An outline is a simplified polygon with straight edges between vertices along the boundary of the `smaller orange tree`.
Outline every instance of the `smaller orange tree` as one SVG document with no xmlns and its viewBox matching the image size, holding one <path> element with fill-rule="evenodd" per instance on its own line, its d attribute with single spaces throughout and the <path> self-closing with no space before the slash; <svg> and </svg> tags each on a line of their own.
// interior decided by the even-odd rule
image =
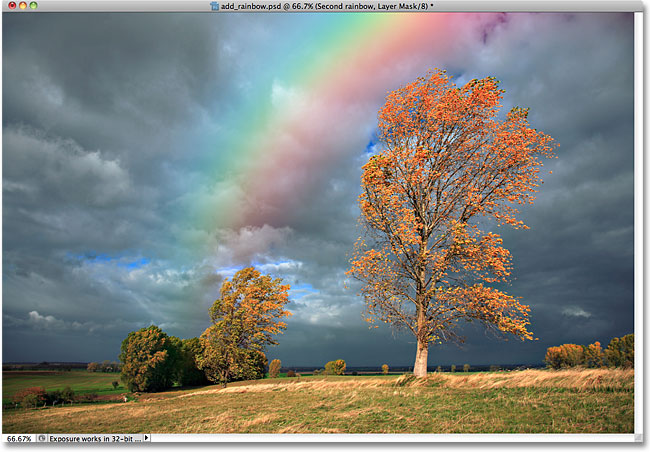
<svg viewBox="0 0 650 452">
<path fill-rule="evenodd" d="M 346 365 L 345 361 L 341 359 L 331 361 L 325 364 L 325 369 L 326 373 L 332 375 L 342 375 L 345 373 Z"/>
<path fill-rule="evenodd" d="M 226 279 L 221 288 L 221 297 L 215 301 L 209 311 L 213 324 L 201 334 L 200 341 L 203 351 L 197 359 L 197 364 L 200 369 L 204 370 L 208 379 L 225 386 L 228 381 L 250 378 L 263 378 L 263 372 L 260 373 L 260 363 L 266 364 L 266 358 L 263 353 L 266 346 L 278 344 L 272 337 L 285 329 L 286 325 L 281 319 L 292 314 L 283 308 L 289 301 L 288 297 L 289 285 L 284 285 L 279 277 L 274 279 L 267 275 L 263 275 L 252 266 L 238 271 L 231 280 Z"/>
<path fill-rule="evenodd" d="M 604 366 L 603 360 L 604 354 L 600 342 L 596 341 L 596 342 L 585 347 L 584 352 L 585 366 L 588 367 L 598 368 Z"/>
<path fill-rule="evenodd" d="M 269 377 L 274 378 L 278 377 L 280 372 L 281 366 L 281 362 L 279 359 L 275 359 L 271 361 L 269 369 Z"/>
</svg>

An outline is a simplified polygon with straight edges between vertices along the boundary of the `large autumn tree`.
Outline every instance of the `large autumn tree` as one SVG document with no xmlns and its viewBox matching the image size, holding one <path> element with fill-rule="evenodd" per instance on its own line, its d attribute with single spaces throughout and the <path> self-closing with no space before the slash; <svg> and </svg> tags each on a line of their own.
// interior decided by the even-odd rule
<svg viewBox="0 0 650 452">
<path fill-rule="evenodd" d="M 370 322 L 378 320 L 411 332 L 417 339 L 414 375 L 426 376 L 429 344 L 447 341 L 463 341 L 456 328 L 462 321 L 479 321 L 492 331 L 509 333 L 524 340 L 533 338 L 527 328 L 529 307 L 520 303 L 518 299 L 491 285 L 506 281 L 511 272 L 511 257 L 498 234 L 484 231 L 486 224 L 507 224 L 517 228 L 527 228 L 517 217 L 517 204 L 532 203 L 540 182 L 539 174 L 542 157 L 552 157 L 552 138 L 529 126 L 527 109 L 515 107 L 503 119 L 499 117 L 503 91 L 495 78 L 473 79 L 459 89 L 444 71 L 436 70 L 389 94 L 378 116 L 380 151 L 363 166 L 362 187 L 359 203 L 366 236 L 357 242 L 348 273 L 363 283 L 361 293 L 364 297 Z"/>
<path fill-rule="evenodd" d="M 263 275 L 253 267 L 248 267 L 237 272 L 231 280 L 226 279 L 222 285 L 220 295 L 209 310 L 210 316 L 213 324 L 201 335 L 200 340 L 203 352 L 196 360 L 199 368 L 204 370 L 210 380 L 224 385 L 229 381 L 238 379 L 259 378 L 264 377 L 264 369 L 267 363 L 264 353 L 266 345 L 276 345 L 274 335 L 281 333 L 287 326 L 281 319 L 292 314 L 283 307 L 289 302 L 288 293 L 290 286 L 283 284 L 281 279 Z"/>
</svg>

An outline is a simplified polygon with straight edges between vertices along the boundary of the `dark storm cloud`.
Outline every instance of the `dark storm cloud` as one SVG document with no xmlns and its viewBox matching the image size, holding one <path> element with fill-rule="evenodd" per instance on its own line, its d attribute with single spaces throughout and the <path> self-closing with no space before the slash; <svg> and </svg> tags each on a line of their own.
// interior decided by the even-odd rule
<svg viewBox="0 0 650 452">
<path fill-rule="evenodd" d="M 532 328 L 539 340 L 537 355 L 547 346 L 565 342 L 585 343 L 599 340 L 606 344 L 612 336 L 633 332 L 634 235 L 633 58 L 632 15 L 570 15 L 558 24 L 549 16 L 536 23 L 536 33 L 554 28 L 556 33 L 545 35 L 544 42 L 532 41 L 525 44 L 535 57 L 526 59 L 525 70 L 511 71 L 521 66 L 505 57 L 517 55 L 508 51 L 506 28 L 530 28 L 532 16 L 518 17 L 504 25 L 500 61 L 489 61 L 484 64 L 492 69 L 494 64 L 506 64 L 497 77 L 504 81 L 507 102 L 531 107 L 531 123 L 553 136 L 562 146 L 557 150 L 558 159 L 548 163 L 544 168 L 554 172 L 543 176 L 545 182 L 534 205 L 523 209 L 522 218 L 532 229 L 527 231 L 503 231 L 505 243 L 514 255 L 516 278 L 510 290 L 532 306 Z M 604 28 L 610 32 L 596 47 L 581 36 L 597 36 Z"/>
<path fill-rule="evenodd" d="M 226 123 L 238 106 L 259 96 L 272 102 L 276 74 L 263 64 L 276 36 L 297 36 L 299 16 L 266 17 L 254 15 L 223 20 L 207 15 L 137 14 L 49 15 L 3 15 L 3 82 L 3 351 L 5 360 L 115 360 L 120 342 L 129 331 L 153 323 L 180 337 L 198 336 L 208 324 L 207 309 L 217 296 L 221 281 L 245 265 L 255 264 L 261 270 L 283 278 L 293 286 L 288 329 L 268 355 L 290 365 L 321 366 L 330 359 L 344 358 L 349 365 L 412 364 L 415 344 L 409 335 L 392 335 L 388 328 L 369 329 L 362 319 L 363 302 L 356 294 L 359 285 L 345 276 L 353 243 L 359 235 L 357 198 L 366 149 L 377 120 L 374 113 L 349 136 L 339 137 L 347 146 L 308 178 L 310 185 L 295 197 L 295 209 L 234 230 L 205 226 L 224 216 L 237 214 L 226 207 L 246 199 L 245 184 L 213 174 L 209 161 L 229 151 L 210 147 L 223 134 L 247 132 L 227 130 Z M 539 342 L 498 341 L 474 326 L 466 328 L 467 344 L 431 347 L 430 365 L 541 362 L 546 347 L 564 342 L 588 343 L 633 331 L 633 31 L 631 14 L 549 15 L 508 14 L 488 23 L 483 31 L 459 38 L 452 56 L 416 55 L 387 89 L 394 89 L 438 65 L 458 75 L 459 84 L 475 77 L 496 76 L 506 90 L 503 104 L 531 107 L 530 123 L 559 141 L 558 158 L 545 164 L 544 182 L 535 205 L 522 208 L 521 217 L 531 230 L 497 229 L 514 258 L 515 278 L 507 291 L 532 307 L 531 328 Z M 209 217 L 205 224 L 192 221 L 195 211 Z M 262 84 L 252 85 L 260 72 L 266 74 Z M 290 45 L 287 52 L 308 52 Z"/>
</svg>

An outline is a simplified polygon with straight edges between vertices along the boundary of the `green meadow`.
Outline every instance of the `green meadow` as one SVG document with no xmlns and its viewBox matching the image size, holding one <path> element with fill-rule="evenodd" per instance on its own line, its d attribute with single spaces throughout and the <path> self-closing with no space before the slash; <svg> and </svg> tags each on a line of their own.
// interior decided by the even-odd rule
<svg viewBox="0 0 650 452">
<path fill-rule="evenodd" d="M 3 397 L 3 404 L 10 402 L 13 395 L 20 390 L 32 387 L 41 387 L 48 391 L 61 390 L 70 385 L 76 394 L 95 393 L 99 395 L 118 394 L 127 392 L 121 381 L 119 373 L 90 372 L 86 371 L 3 371 L 2 387 Z M 112 385 L 112 381 L 118 381 L 119 385 L 115 390 Z"/>
</svg>

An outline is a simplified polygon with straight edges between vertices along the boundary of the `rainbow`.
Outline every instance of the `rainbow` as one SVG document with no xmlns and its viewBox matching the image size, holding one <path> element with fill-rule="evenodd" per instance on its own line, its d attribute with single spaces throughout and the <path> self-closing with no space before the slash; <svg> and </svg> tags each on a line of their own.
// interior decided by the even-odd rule
<svg viewBox="0 0 650 452">
<path fill-rule="evenodd" d="M 497 14 L 429 13 L 320 13 L 290 16 L 295 22 L 286 37 L 273 36 L 278 42 L 276 51 L 266 55 L 260 67 L 268 67 L 273 76 L 273 83 L 269 92 L 268 72 L 260 75 L 268 78 L 253 93 L 252 100 L 228 116 L 223 126 L 226 137 L 209 150 L 213 155 L 211 176 L 216 183 L 235 180 L 241 191 L 218 208 L 228 215 L 219 215 L 213 211 L 203 219 L 205 230 L 279 223 L 287 212 L 300 207 L 301 201 L 313 186 L 319 172 L 338 161 L 344 153 L 362 153 L 376 125 L 376 115 L 387 93 L 436 67 L 442 68 L 467 46 L 479 44 L 484 30 L 499 20 Z M 216 206 L 203 206 L 209 212 Z"/>
</svg>

